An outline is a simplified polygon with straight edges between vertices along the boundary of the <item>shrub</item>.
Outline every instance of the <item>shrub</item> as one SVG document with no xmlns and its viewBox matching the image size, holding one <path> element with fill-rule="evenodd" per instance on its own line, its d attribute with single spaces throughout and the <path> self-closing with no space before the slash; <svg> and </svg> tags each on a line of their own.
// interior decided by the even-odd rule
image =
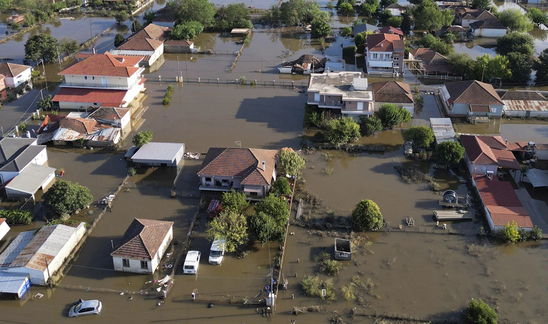
<svg viewBox="0 0 548 324">
<path fill-rule="evenodd" d="M 465 313 L 465 324 L 496 324 L 498 321 L 498 316 L 494 309 L 481 300 L 477 300 L 471 299 Z"/>
<path fill-rule="evenodd" d="M 301 288 L 304 295 L 310 297 L 318 297 L 329 300 L 336 300 L 335 292 L 333 290 L 333 283 L 332 279 L 330 279 L 323 281 L 318 277 L 306 276 L 301 282 Z M 326 295 L 322 298 L 322 289 L 326 289 Z"/>
<path fill-rule="evenodd" d="M 279 177 L 272 185 L 273 191 L 272 189 L 272 193 L 287 196 L 291 194 L 291 188 L 288 179 L 285 177 Z"/>
<path fill-rule="evenodd" d="M 0 218 L 5 218 L 6 220 L 9 225 L 27 225 L 31 224 L 33 218 L 33 214 L 29 211 L 17 210 L 0 210 Z"/>
<path fill-rule="evenodd" d="M 170 98 L 166 97 L 164 97 L 162 101 L 162 104 L 165 105 L 169 105 L 171 100 Z"/>
<path fill-rule="evenodd" d="M 354 229 L 358 231 L 371 230 L 375 230 L 380 228 L 383 224 L 383 217 L 377 204 L 371 200 L 367 199 L 362 200 L 357 204 L 352 212 L 352 224 Z"/>
<path fill-rule="evenodd" d="M 19 126 L 19 130 L 22 132 L 23 132 L 25 131 L 27 126 L 26 125 L 25 123 L 21 123 Z"/>
<path fill-rule="evenodd" d="M 499 237 L 504 241 L 508 243 L 515 243 L 521 239 L 521 236 L 517 225 L 515 221 L 514 221 L 507 223 L 504 228 L 499 231 Z"/>
<path fill-rule="evenodd" d="M 347 37 L 351 35 L 352 33 L 352 28 L 348 26 L 346 26 L 342 28 L 340 33 L 343 37 Z"/>
<path fill-rule="evenodd" d="M 325 252 L 321 252 L 316 258 L 316 262 L 319 268 L 319 272 L 332 276 L 338 275 L 342 266 L 340 262 L 335 260 L 331 260 L 331 256 L 329 253 Z"/>
<path fill-rule="evenodd" d="M 128 172 L 128 173 L 130 176 L 134 176 L 136 173 L 136 169 L 134 168 L 130 168 Z"/>
<path fill-rule="evenodd" d="M 537 241 L 542 239 L 542 230 L 535 225 L 532 230 L 529 234 L 529 238 L 533 240 Z"/>
<path fill-rule="evenodd" d="M 342 51 L 343 55 L 343 57 L 354 57 L 354 56 L 357 51 L 357 47 L 353 45 L 345 47 L 344 47 Z"/>
</svg>

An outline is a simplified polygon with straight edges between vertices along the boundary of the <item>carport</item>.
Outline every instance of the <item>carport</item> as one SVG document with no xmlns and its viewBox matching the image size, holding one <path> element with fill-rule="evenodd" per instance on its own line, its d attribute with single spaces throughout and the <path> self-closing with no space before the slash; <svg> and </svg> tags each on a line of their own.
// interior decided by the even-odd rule
<svg viewBox="0 0 548 324">
<path fill-rule="evenodd" d="M 9 294 L 14 295 L 18 298 L 20 298 L 27 292 L 30 287 L 30 281 L 28 275 L 12 273 L 0 272 L 0 294 Z"/>
<path fill-rule="evenodd" d="M 529 181 L 532 185 L 534 189 L 538 187 L 548 187 L 548 172 L 543 170 L 537 169 L 531 169 L 527 170 L 526 175 Z"/>
</svg>

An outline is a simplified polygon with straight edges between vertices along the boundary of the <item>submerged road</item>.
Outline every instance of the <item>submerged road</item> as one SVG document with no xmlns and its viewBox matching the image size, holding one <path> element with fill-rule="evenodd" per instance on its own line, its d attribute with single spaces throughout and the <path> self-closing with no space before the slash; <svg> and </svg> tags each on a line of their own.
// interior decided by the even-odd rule
<svg viewBox="0 0 548 324">
<path fill-rule="evenodd" d="M 8 133 L 33 113 L 36 109 L 36 104 L 41 99 L 40 89 L 33 89 L 18 99 L 1 107 L 0 110 L 0 135 L 3 136 Z M 43 93 L 44 97 L 54 92 L 44 90 Z"/>
</svg>

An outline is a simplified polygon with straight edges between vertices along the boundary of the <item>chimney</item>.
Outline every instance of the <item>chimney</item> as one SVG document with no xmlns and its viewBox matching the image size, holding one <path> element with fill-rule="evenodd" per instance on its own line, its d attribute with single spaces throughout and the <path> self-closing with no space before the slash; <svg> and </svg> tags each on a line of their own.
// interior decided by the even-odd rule
<svg viewBox="0 0 548 324">
<path fill-rule="evenodd" d="M 262 167 L 261 165 L 262 171 L 265 171 L 265 161 L 262 161 L 261 163 Z"/>
</svg>

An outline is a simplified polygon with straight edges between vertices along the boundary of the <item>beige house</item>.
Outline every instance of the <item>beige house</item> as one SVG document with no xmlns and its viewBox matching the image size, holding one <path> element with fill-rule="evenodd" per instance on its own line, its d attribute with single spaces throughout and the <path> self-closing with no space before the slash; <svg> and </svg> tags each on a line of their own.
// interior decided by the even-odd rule
<svg viewBox="0 0 548 324">
<path fill-rule="evenodd" d="M 378 111 L 382 105 L 387 103 L 394 104 L 399 107 L 408 110 L 413 116 L 414 110 L 414 101 L 409 84 L 401 82 L 395 81 L 388 81 L 384 82 L 377 82 L 372 84 L 374 97 L 374 101 L 375 110 Z"/>
</svg>

